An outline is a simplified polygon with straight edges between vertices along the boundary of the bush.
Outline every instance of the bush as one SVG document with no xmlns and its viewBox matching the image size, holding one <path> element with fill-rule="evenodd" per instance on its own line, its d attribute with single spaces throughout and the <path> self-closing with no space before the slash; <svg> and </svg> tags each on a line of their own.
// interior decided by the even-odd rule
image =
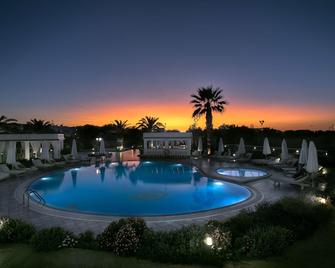
<svg viewBox="0 0 335 268">
<path fill-rule="evenodd" d="M 122 255 L 127 256 L 135 254 L 139 247 L 139 237 L 136 232 L 134 228 L 129 224 L 126 224 L 121 227 L 118 231 L 115 238 L 114 245 L 114 250 L 117 255 Z"/>
<path fill-rule="evenodd" d="M 237 237 L 242 236 L 251 228 L 257 224 L 257 220 L 256 213 L 254 212 L 249 212 L 245 210 L 243 210 L 237 215 L 233 217 L 224 223 L 223 224 L 221 223 L 224 227 L 231 231 L 232 235 L 232 239 L 235 240 Z"/>
<path fill-rule="evenodd" d="M 94 235 L 93 232 L 89 231 L 86 231 L 86 232 L 79 234 L 78 239 L 77 237 L 78 242 L 76 246 L 76 247 L 86 249 L 97 249 L 98 247 L 98 245 Z"/>
<path fill-rule="evenodd" d="M 299 239 L 304 238 L 312 234 L 315 229 L 323 222 L 329 219 L 331 215 L 331 211 L 330 207 L 325 205 L 319 204 L 314 204 L 303 201 L 305 200 L 291 198 L 287 198 L 273 204 L 269 204 L 265 203 L 257 207 L 256 215 L 258 220 L 256 220 L 259 225 L 278 225 L 293 231 L 294 235 Z"/>
<path fill-rule="evenodd" d="M 298 240 L 312 234 L 313 231 L 323 222 L 327 221 L 331 215 L 331 209 L 329 206 L 309 203 L 299 199 L 287 198 L 273 204 L 267 203 L 263 203 L 257 206 L 254 212 L 243 211 L 238 215 L 234 217 L 222 224 L 224 226 L 231 231 L 233 242 L 244 235 L 255 226 L 280 226 L 292 231 L 294 235 Z"/>
<path fill-rule="evenodd" d="M 28 242 L 35 233 L 36 231 L 33 225 L 27 223 L 19 219 L 0 218 L 0 242 L 7 243 L 13 242 L 14 243 L 23 242 Z"/>
<path fill-rule="evenodd" d="M 73 235 L 69 234 L 67 234 L 60 245 L 59 244 L 59 248 L 71 248 L 75 247 L 78 243 L 78 241 Z"/>
<path fill-rule="evenodd" d="M 49 251 L 58 249 L 62 247 L 63 247 L 63 242 L 69 234 L 64 230 L 61 228 L 55 227 L 57 228 L 44 229 L 38 232 L 32 237 L 31 242 L 32 246 L 38 251 Z"/>
<path fill-rule="evenodd" d="M 152 249 L 151 258 L 157 261 L 162 261 L 176 263 L 180 262 L 185 263 L 190 263 L 194 261 L 194 256 L 198 255 L 201 249 L 206 249 L 203 241 L 205 237 L 205 229 L 198 226 L 191 226 L 183 227 L 182 229 L 171 231 L 163 231 L 154 233 Z M 207 250 L 209 253 L 209 248 Z"/>
<path fill-rule="evenodd" d="M 173 263 L 197 263 L 217 265 L 221 265 L 226 260 L 230 254 L 231 242 L 231 238 L 230 233 L 223 230 L 212 225 L 202 226 L 191 225 L 178 230 L 163 232 L 158 232 L 154 233 L 153 243 L 151 248 L 152 250 L 150 258 L 156 261 L 161 261 Z"/>
<path fill-rule="evenodd" d="M 272 256 L 281 254 L 285 248 L 287 248 L 293 241 L 293 235 L 291 231 L 285 228 L 277 226 L 269 226 L 267 227 L 258 227 L 249 231 L 246 235 L 236 241 L 239 254 L 245 255 L 249 257 L 258 258 L 264 258 Z"/>
<path fill-rule="evenodd" d="M 137 218 L 129 218 L 125 219 L 121 219 L 117 222 L 113 222 L 106 228 L 102 234 L 98 235 L 97 239 L 100 248 L 112 251 L 117 254 L 122 255 L 133 255 L 138 252 L 139 249 L 141 249 L 149 238 L 151 233 L 149 229 L 146 225 L 143 219 Z"/>
</svg>

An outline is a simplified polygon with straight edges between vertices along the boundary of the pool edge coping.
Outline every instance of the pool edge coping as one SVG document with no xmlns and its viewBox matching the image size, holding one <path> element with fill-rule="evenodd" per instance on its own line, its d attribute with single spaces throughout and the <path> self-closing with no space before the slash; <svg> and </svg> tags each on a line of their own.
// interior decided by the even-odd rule
<svg viewBox="0 0 335 268">
<path fill-rule="evenodd" d="M 133 216 L 142 218 L 148 222 L 173 222 L 189 220 L 206 219 L 214 218 L 218 216 L 222 216 L 223 213 L 237 211 L 244 209 L 249 209 L 256 204 L 260 202 L 264 199 L 264 195 L 253 187 L 249 185 L 243 185 L 251 192 L 251 196 L 246 200 L 233 205 L 220 208 L 217 208 L 204 211 L 191 213 L 172 215 L 144 216 Z M 30 205 L 28 209 L 30 209 L 41 214 L 50 216 L 76 220 L 102 222 L 109 222 L 121 219 L 128 216 L 116 216 L 104 215 L 85 213 L 73 212 L 40 205 L 35 201 L 30 199 L 29 203 Z M 73 166 L 69 167 L 66 167 L 62 169 L 56 169 L 45 172 L 34 174 L 16 187 L 14 193 L 14 197 L 17 202 L 22 205 L 23 203 L 23 196 L 28 186 L 34 181 L 43 176 L 46 176 L 56 171 L 64 171 L 71 168 L 76 168 Z M 191 163 L 199 169 L 203 175 L 211 178 L 213 177 L 192 163 Z M 218 180 L 218 178 L 212 178 Z M 219 179 L 223 180 L 225 179 L 219 178 Z"/>
</svg>

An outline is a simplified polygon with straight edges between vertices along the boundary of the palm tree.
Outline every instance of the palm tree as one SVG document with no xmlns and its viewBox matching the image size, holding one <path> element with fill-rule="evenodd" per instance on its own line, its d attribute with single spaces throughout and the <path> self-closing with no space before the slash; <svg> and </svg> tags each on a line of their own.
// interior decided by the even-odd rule
<svg viewBox="0 0 335 268">
<path fill-rule="evenodd" d="M 5 117 L 7 116 L 2 115 L 1 117 L 0 115 L 0 132 L 10 131 L 11 130 L 14 125 L 15 127 L 17 120 L 15 119 Z"/>
<path fill-rule="evenodd" d="M 219 87 L 215 88 L 212 86 L 208 86 L 206 87 L 202 87 L 197 90 L 197 94 L 192 94 L 191 97 L 192 99 L 190 103 L 193 104 L 194 110 L 192 117 L 194 118 L 198 118 L 204 115 L 206 116 L 207 145 L 210 154 L 211 144 L 211 139 L 210 135 L 213 128 L 213 112 L 218 112 L 220 113 L 224 111 L 224 105 L 229 104 L 224 99 L 222 91 Z"/>
<path fill-rule="evenodd" d="M 117 131 L 122 132 L 128 128 L 129 127 L 128 120 L 114 120 L 113 124 L 112 122 L 112 127 L 117 130 Z"/>
<path fill-rule="evenodd" d="M 151 132 L 157 131 L 165 128 L 163 124 L 160 122 L 158 117 L 144 116 L 146 117 L 141 118 L 137 124 L 137 128 L 140 129 Z"/>
<path fill-rule="evenodd" d="M 26 127 L 27 125 L 28 130 L 30 130 L 36 132 L 44 132 L 51 131 L 51 127 L 52 125 L 49 121 L 39 120 L 35 118 L 27 122 Z"/>
</svg>

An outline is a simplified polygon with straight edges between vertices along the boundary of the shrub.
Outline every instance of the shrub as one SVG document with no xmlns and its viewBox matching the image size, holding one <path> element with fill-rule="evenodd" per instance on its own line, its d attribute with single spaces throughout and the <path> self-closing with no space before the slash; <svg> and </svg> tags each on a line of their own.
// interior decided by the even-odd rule
<svg viewBox="0 0 335 268">
<path fill-rule="evenodd" d="M 257 207 L 257 221 L 259 225 L 278 225 L 293 231 L 294 235 L 299 239 L 303 238 L 311 234 L 318 226 L 320 224 L 330 218 L 331 214 L 331 210 L 329 206 L 324 205 L 320 204 L 312 204 L 300 199 L 287 198 L 273 204 L 263 204 Z"/>
<path fill-rule="evenodd" d="M 221 265 L 229 256 L 231 239 L 230 238 L 230 233 L 226 232 L 219 228 L 210 225 L 206 226 L 201 226 L 191 225 L 177 230 L 165 232 L 156 232 L 153 239 L 152 250 L 150 257 L 156 261 L 161 261 L 173 263 L 197 263 L 217 265 Z M 206 238 L 213 243 L 206 244 Z"/>
<path fill-rule="evenodd" d="M 36 232 L 34 226 L 23 221 L 19 219 L 0 218 L 0 242 L 6 243 L 15 242 L 13 243 L 22 242 L 28 242 L 34 234 Z"/>
<path fill-rule="evenodd" d="M 86 232 L 79 234 L 78 238 L 78 242 L 76 246 L 76 247 L 86 249 L 97 249 L 98 247 L 98 245 L 94 235 L 93 232 L 89 231 L 86 231 Z"/>
<path fill-rule="evenodd" d="M 114 245 L 114 250 L 117 255 L 124 255 L 126 256 L 136 254 L 134 253 L 138 250 L 139 244 L 139 238 L 136 233 L 135 229 L 129 224 L 126 224 L 121 227 L 118 231 L 115 238 Z"/>
<path fill-rule="evenodd" d="M 176 263 L 180 262 L 187 263 L 192 262 L 193 257 L 197 254 L 200 248 L 205 248 L 204 241 L 205 232 L 204 228 L 196 226 L 188 226 L 182 228 L 178 230 L 169 231 L 165 232 L 165 231 L 156 232 L 154 235 L 151 256 L 154 260 L 161 261 Z"/>
<path fill-rule="evenodd" d="M 78 241 L 73 235 L 69 234 L 67 234 L 60 245 L 57 247 L 62 248 L 72 248 L 76 246 L 78 242 Z"/>
<path fill-rule="evenodd" d="M 100 248 L 112 251 L 117 254 L 123 254 L 127 255 L 134 254 L 140 249 L 141 249 L 149 238 L 151 233 L 149 229 L 146 225 L 143 219 L 135 218 L 129 218 L 125 219 L 121 219 L 117 222 L 113 222 L 106 228 L 102 234 L 98 235 L 97 239 Z M 127 244 L 133 241 L 132 248 Z M 127 249 L 122 246 L 127 245 Z M 127 229 L 130 232 L 127 235 Z"/>
<path fill-rule="evenodd" d="M 237 239 L 236 243 L 238 244 L 237 248 L 239 254 L 244 255 L 255 258 L 263 258 L 281 254 L 285 248 L 289 246 L 293 241 L 293 235 L 291 231 L 285 228 L 277 226 L 269 226 L 267 227 L 258 227 L 249 231 L 248 233 L 241 238 Z"/>
<path fill-rule="evenodd" d="M 224 227 L 231 231 L 233 240 L 238 237 L 243 235 L 244 234 L 251 228 L 257 224 L 257 220 L 255 212 L 249 212 L 245 210 L 243 210 L 237 215 L 222 224 Z"/>
<path fill-rule="evenodd" d="M 61 228 L 55 227 L 57 228 L 44 229 L 38 232 L 32 237 L 31 242 L 32 246 L 38 251 L 49 251 L 58 249 L 62 247 L 63 242 L 69 233 L 68 233 L 64 230 Z"/>
<path fill-rule="evenodd" d="M 309 235 L 323 222 L 329 219 L 331 215 L 331 210 L 329 206 L 323 205 L 319 205 L 306 202 L 304 200 L 291 198 L 287 198 L 273 204 L 267 203 L 263 203 L 257 206 L 255 212 L 250 212 L 244 211 L 221 225 L 225 226 L 232 234 L 232 238 L 233 242 L 237 239 L 245 235 L 254 226 L 280 226 L 285 228 L 291 230 L 296 238 L 300 239 Z"/>
</svg>

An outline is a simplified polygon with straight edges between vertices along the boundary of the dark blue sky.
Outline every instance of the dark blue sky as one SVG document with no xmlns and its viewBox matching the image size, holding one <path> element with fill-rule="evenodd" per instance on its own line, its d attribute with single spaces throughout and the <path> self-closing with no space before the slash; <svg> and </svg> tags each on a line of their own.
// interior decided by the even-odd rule
<svg viewBox="0 0 335 268">
<path fill-rule="evenodd" d="M 297 124 L 302 127 L 326 127 L 335 121 L 334 109 L 335 89 L 335 1 L 207 1 L 72 1 L 27 1 L 0 0 L 0 69 L 1 113 L 25 121 L 35 116 L 61 123 L 75 124 L 80 123 L 103 123 L 107 118 L 111 120 L 123 115 L 131 120 L 146 114 L 156 114 L 168 122 L 173 121 L 168 115 L 168 107 L 175 105 L 177 111 L 190 111 L 189 96 L 198 87 L 210 84 L 222 87 L 230 104 L 226 116 L 220 117 L 221 122 L 253 124 L 262 113 L 261 106 L 280 111 L 280 107 L 295 114 Z M 281 127 L 293 127 L 284 117 L 278 121 L 266 118 L 270 125 Z M 302 111 L 308 113 L 314 109 L 315 118 L 309 115 L 304 123 Z M 248 117 L 249 109 L 259 110 L 254 116 Z M 97 114 L 99 119 L 87 115 Z M 136 112 L 133 107 L 140 103 Z M 179 125 L 171 122 L 171 127 Z M 161 112 L 156 107 L 163 107 Z"/>
</svg>

